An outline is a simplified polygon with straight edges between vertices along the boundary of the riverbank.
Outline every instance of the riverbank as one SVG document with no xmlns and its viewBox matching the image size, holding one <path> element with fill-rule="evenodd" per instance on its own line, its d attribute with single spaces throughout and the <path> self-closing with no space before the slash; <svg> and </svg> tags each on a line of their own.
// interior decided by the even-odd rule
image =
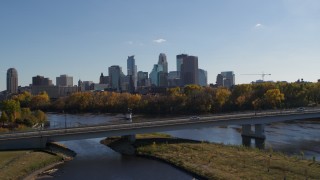
<svg viewBox="0 0 320 180">
<path fill-rule="evenodd" d="M 138 135 L 136 142 L 132 144 L 122 139 L 114 138 L 103 140 L 102 143 L 121 153 L 132 154 L 159 159 L 174 165 L 205 178 L 212 179 L 256 179 L 258 175 L 260 179 L 319 179 L 320 175 L 320 166 L 319 162 L 304 159 L 303 154 L 291 157 L 278 152 L 273 152 L 273 150 L 261 150 L 239 146 L 234 146 L 195 141 L 174 138 L 157 134 L 153 134 L 151 135 Z M 130 152 L 123 152 L 123 149 L 131 149 Z"/>
<path fill-rule="evenodd" d="M 0 180 L 15 179 L 33 179 L 43 172 L 56 166 L 64 162 L 72 159 L 72 151 L 67 150 L 63 147 L 57 144 L 49 145 L 48 148 L 44 150 L 29 150 L 7 151 L 0 151 Z"/>
</svg>

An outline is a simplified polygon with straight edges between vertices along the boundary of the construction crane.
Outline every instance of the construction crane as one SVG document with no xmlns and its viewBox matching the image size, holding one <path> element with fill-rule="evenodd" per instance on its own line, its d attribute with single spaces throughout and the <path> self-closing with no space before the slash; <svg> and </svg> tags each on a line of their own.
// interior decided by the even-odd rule
<svg viewBox="0 0 320 180">
<path fill-rule="evenodd" d="M 267 73 L 266 73 L 263 73 L 259 74 L 240 74 L 243 75 L 260 75 L 262 77 L 262 81 L 264 81 L 264 77 L 267 75 L 272 75 Z"/>
</svg>

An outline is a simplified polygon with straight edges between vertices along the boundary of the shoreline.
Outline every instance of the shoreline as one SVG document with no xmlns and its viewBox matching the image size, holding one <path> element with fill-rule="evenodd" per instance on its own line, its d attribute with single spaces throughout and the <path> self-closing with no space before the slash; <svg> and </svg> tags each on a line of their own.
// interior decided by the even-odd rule
<svg viewBox="0 0 320 180">
<path fill-rule="evenodd" d="M 256 174 L 260 174 L 263 179 L 276 178 L 301 179 L 299 178 L 318 179 L 314 177 L 320 177 L 320 163 L 316 161 L 307 160 L 303 157 L 292 157 L 279 152 L 273 152 L 272 149 L 266 150 L 260 150 L 253 148 L 249 148 L 241 146 L 233 146 L 214 143 L 203 142 L 184 139 L 163 137 L 161 134 L 139 135 L 134 143 L 130 143 L 124 139 L 118 138 L 108 138 L 101 141 L 101 143 L 122 154 L 135 156 L 157 160 L 166 163 L 199 179 L 245 179 L 252 179 L 256 178 Z M 129 154 L 127 149 L 131 149 Z"/>
<path fill-rule="evenodd" d="M 23 179 L 28 180 L 32 180 L 44 177 L 53 177 L 51 174 L 55 172 L 59 168 L 55 168 L 69 161 L 73 160 L 73 159 L 76 155 L 76 153 L 60 144 L 56 143 L 49 143 L 46 150 L 42 151 L 50 154 L 55 154 L 53 155 L 62 157 L 62 161 L 56 162 L 52 164 L 49 164 L 39 169 L 34 171 L 28 175 L 23 178 Z"/>
<path fill-rule="evenodd" d="M 128 156 L 135 156 L 144 158 L 154 160 L 165 163 L 190 175 L 197 180 L 205 180 L 209 178 L 193 172 L 183 167 L 177 165 L 171 162 L 166 160 L 167 159 L 160 158 L 153 156 L 144 154 L 140 154 L 136 153 L 136 149 L 133 144 L 125 140 L 121 140 L 120 138 L 105 138 L 100 141 L 100 143 L 107 146 L 111 149 L 123 155 Z M 183 139 L 184 140 L 195 143 L 200 143 L 200 141 Z M 164 135 L 167 137 L 170 137 L 168 136 Z M 177 139 L 178 141 L 178 138 L 174 138 Z M 163 136 L 163 134 L 160 135 Z"/>
</svg>

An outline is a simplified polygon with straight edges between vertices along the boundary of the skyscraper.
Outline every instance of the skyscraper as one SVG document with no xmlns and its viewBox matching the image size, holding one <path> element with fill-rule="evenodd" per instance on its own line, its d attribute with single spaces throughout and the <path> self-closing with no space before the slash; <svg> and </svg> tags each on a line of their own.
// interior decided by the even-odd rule
<svg viewBox="0 0 320 180">
<path fill-rule="evenodd" d="M 179 54 L 181 55 L 177 55 L 176 58 L 176 64 L 177 68 L 176 66 L 178 72 L 181 72 L 181 66 L 183 62 L 183 59 L 187 57 L 189 55 L 185 54 Z"/>
<path fill-rule="evenodd" d="M 234 75 L 233 71 L 224 71 L 226 72 L 221 72 L 221 74 L 218 74 L 217 79 L 217 85 L 220 86 L 226 87 L 229 88 L 233 86 L 234 84 L 235 86 L 235 73 Z"/>
<path fill-rule="evenodd" d="M 161 65 L 162 65 L 163 69 L 164 74 L 165 73 L 168 73 L 168 64 L 166 55 L 164 53 L 160 53 L 159 58 L 158 64 Z"/>
<path fill-rule="evenodd" d="M 206 71 L 202 69 L 198 69 L 199 84 L 201 86 L 207 86 L 207 71 Z"/>
<path fill-rule="evenodd" d="M 7 91 L 9 94 L 13 93 L 17 93 L 18 91 L 18 74 L 16 69 L 15 68 L 11 68 L 7 70 Z"/>
<path fill-rule="evenodd" d="M 115 65 L 110 67 L 109 66 L 108 73 L 109 71 L 110 84 L 111 88 L 117 90 L 117 91 L 121 91 L 121 86 L 122 82 L 121 82 L 123 74 L 122 69 L 120 66 Z"/>
<path fill-rule="evenodd" d="M 163 72 L 163 66 L 160 64 L 154 64 L 154 66 L 152 70 L 149 75 L 151 83 L 151 85 L 158 86 L 159 86 L 159 72 Z"/>
<path fill-rule="evenodd" d="M 184 57 L 183 60 L 181 67 L 181 78 L 182 86 L 190 84 L 199 84 L 198 71 L 198 57 L 196 56 L 186 56 L 188 57 Z"/>
<path fill-rule="evenodd" d="M 135 90 L 137 87 L 137 65 L 136 67 L 134 56 L 128 56 L 127 63 L 127 75 L 132 77 L 129 79 L 132 79 L 134 87 Z"/>
<path fill-rule="evenodd" d="M 138 79 L 137 86 L 140 87 L 144 87 L 149 85 L 148 80 L 148 72 L 144 72 L 140 71 L 136 74 L 138 74 Z"/>
<path fill-rule="evenodd" d="M 73 78 L 72 76 L 64 75 L 60 75 L 60 77 L 56 77 L 56 86 L 73 86 Z"/>
</svg>

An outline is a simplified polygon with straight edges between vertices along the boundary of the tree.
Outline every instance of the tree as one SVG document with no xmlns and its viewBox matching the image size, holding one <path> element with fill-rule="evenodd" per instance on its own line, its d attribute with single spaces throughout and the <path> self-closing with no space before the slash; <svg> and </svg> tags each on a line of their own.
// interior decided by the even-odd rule
<svg viewBox="0 0 320 180">
<path fill-rule="evenodd" d="M 280 107 L 281 102 L 284 100 L 284 94 L 279 91 L 281 90 L 277 89 L 271 89 L 267 91 L 264 95 L 265 100 L 266 104 L 266 105 L 270 107 L 270 105 L 273 109 L 277 109 L 275 108 Z"/>
<path fill-rule="evenodd" d="M 8 122 L 9 119 L 5 111 L 4 111 L 1 113 L 0 122 L 4 123 L 3 124 L 4 127 L 4 124 Z"/>
<path fill-rule="evenodd" d="M 37 110 L 33 113 L 36 118 L 38 123 L 43 123 L 47 120 L 47 116 L 46 115 L 43 111 L 39 110 Z"/>
<path fill-rule="evenodd" d="M 221 87 L 220 87 L 215 90 L 215 94 L 213 98 L 214 102 L 213 100 L 215 110 L 221 110 L 223 106 L 227 103 L 230 97 L 231 93 L 229 89 Z"/>
<path fill-rule="evenodd" d="M 30 101 L 31 103 L 32 96 L 29 92 L 25 91 L 24 92 L 14 96 L 13 97 L 12 99 L 20 102 L 21 107 L 29 107 L 30 105 Z"/>
<path fill-rule="evenodd" d="M 7 100 L 3 101 L 1 109 L 2 109 L 2 111 L 6 112 L 9 118 L 10 122 L 13 122 L 18 118 L 20 110 L 20 105 L 19 101 L 14 100 L 10 99 L 11 100 Z"/>
<path fill-rule="evenodd" d="M 50 99 L 47 93 L 45 92 L 41 92 L 41 93 L 37 95 L 32 97 L 31 100 L 30 105 L 32 109 L 46 109 L 47 107 L 50 103 Z"/>
</svg>

